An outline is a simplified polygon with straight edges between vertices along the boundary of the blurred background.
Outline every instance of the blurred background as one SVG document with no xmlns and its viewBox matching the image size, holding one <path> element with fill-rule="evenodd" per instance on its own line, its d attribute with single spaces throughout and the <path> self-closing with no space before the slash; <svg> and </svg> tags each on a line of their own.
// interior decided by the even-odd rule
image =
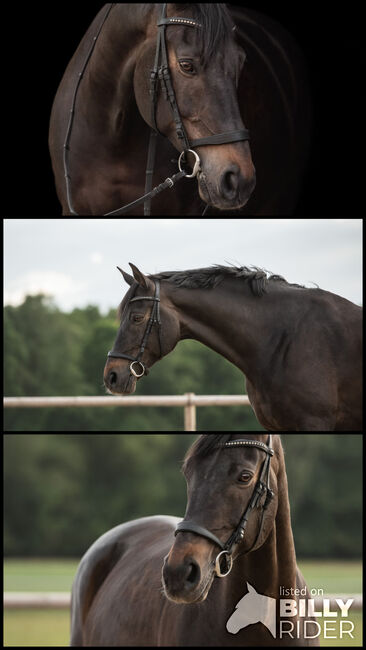
<svg viewBox="0 0 366 650">
<path fill-rule="evenodd" d="M 5 372 L 5 396 L 101 396 L 105 394 L 102 378 L 107 351 L 111 349 L 118 329 L 116 310 L 128 288 L 116 266 L 130 271 L 128 262 L 133 262 L 146 274 L 162 271 L 193 269 L 217 264 L 254 265 L 283 276 L 286 280 L 310 287 L 318 286 L 361 305 L 362 299 L 362 219 L 278 219 L 6 219 L 4 231 L 5 247 L 4 288 Z M 6 409 L 5 414 L 5 431 L 159 431 L 184 430 L 182 408 L 148 407 L 117 408 L 60 408 Z M 246 392 L 243 374 L 222 357 L 195 341 L 181 341 L 173 352 L 155 365 L 149 375 L 137 384 L 137 395 L 181 395 L 189 392 L 204 395 L 241 395 Z M 240 406 L 221 407 L 213 406 L 197 409 L 197 430 L 206 431 L 262 430 L 250 407 Z"/>
<path fill-rule="evenodd" d="M 184 516 L 186 502 L 185 480 L 179 470 L 188 446 L 197 438 L 196 434 L 4 434 L 4 510 L 5 590 L 8 597 L 13 596 L 13 608 L 5 607 L 5 645 L 69 645 L 69 593 L 79 560 L 96 538 L 120 523 L 144 516 L 159 514 Z M 294 537 L 299 565 L 310 587 L 321 588 L 328 594 L 360 594 L 362 589 L 362 436 L 357 434 L 282 434 L 281 438 L 285 450 Z M 323 641 L 321 645 L 361 645 L 362 620 L 360 610 L 352 614 L 356 627 L 356 639 Z M 25 592 L 28 604 L 19 609 L 18 595 Z M 54 608 L 41 602 L 52 592 Z M 38 598 L 29 609 L 29 594 L 38 593 Z"/>
</svg>

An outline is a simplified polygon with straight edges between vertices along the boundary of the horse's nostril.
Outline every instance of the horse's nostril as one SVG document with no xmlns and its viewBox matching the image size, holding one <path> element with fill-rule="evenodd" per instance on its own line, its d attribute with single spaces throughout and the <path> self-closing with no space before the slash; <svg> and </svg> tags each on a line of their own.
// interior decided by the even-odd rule
<svg viewBox="0 0 366 650">
<path fill-rule="evenodd" d="M 109 375 L 109 381 L 110 385 L 115 385 L 117 382 L 117 376 L 116 372 L 112 371 Z"/>
<path fill-rule="evenodd" d="M 197 582 L 197 578 L 198 568 L 196 564 L 192 563 L 191 563 L 190 567 L 190 571 L 188 575 L 187 576 L 186 581 L 193 584 Z"/>
</svg>

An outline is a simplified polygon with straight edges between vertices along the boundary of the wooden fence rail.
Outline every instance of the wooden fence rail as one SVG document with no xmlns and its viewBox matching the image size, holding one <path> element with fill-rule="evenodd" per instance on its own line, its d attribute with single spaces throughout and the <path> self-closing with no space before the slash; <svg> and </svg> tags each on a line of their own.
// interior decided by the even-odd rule
<svg viewBox="0 0 366 650">
<path fill-rule="evenodd" d="M 250 406 L 249 398 L 245 395 L 197 395 L 193 393 L 186 393 L 182 395 L 148 396 L 90 396 L 82 397 L 78 396 L 62 397 L 4 397 L 4 408 L 40 408 L 90 407 L 150 407 L 154 406 L 165 407 L 184 407 L 184 431 L 196 431 L 196 407 L 211 406 Z"/>
<path fill-rule="evenodd" d="M 68 609 L 70 606 L 71 595 L 67 592 L 40 592 L 36 593 L 28 592 L 4 592 L 4 607 L 8 609 L 22 609 L 20 608 L 32 609 L 37 608 Z M 350 598 L 355 599 L 351 609 L 358 610 L 362 610 L 362 594 L 325 594 L 324 597 L 315 597 L 315 609 L 322 608 L 323 602 L 323 598 L 329 598 L 331 608 L 337 609 L 336 598 L 341 599 L 345 602 Z"/>
</svg>

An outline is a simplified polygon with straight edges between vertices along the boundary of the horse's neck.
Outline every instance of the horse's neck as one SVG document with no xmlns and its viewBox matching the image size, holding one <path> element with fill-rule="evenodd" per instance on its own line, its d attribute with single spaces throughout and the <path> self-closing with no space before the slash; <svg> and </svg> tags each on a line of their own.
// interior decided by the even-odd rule
<svg viewBox="0 0 366 650">
<path fill-rule="evenodd" d="M 176 291 L 172 296 L 174 306 L 178 309 L 181 327 L 181 339 L 192 338 L 206 345 L 226 358 L 243 371 L 248 378 L 252 376 L 258 364 L 258 359 L 265 337 L 269 335 L 268 326 L 268 314 L 260 298 L 253 296 L 248 286 L 239 293 L 230 295 L 230 289 L 225 290 L 224 284 L 211 290 L 204 289 L 184 290 Z"/>
<path fill-rule="evenodd" d="M 109 141 L 114 145 L 134 133 L 137 142 L 139 137 L 146 139 L 145 132 L 149 129 L 137 110 L 134 95 L 133 82 L 137 53 L 136 25 L 128 15 L 123 5 L 117 5 L 112 8 L 109 18 L 100 33 L 80 87 L 80 102 L 83 107 L 84 123 L 92 125 L 92 133 L 96 138 L 101 137 L 104 145 Z M 95 32 L 95 26 L 87 36 L 91 40 Z"/>
</svg>

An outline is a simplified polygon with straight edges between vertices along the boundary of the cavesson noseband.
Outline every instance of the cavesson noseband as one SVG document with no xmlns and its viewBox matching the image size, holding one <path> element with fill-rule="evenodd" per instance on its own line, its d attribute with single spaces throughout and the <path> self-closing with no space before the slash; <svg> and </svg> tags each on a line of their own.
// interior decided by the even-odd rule
<svg viewBox="0 0 366 650">
<path fill-rule="evenodd" d="M 176 534 L 186 532 L 194 533 L 210 540 L 223 550 L 218 554 L 214 563 L 214 568 L 217 576 L 221 578 L 226 577 L 231 572 L 233 564 L 233 552 L 244 537 L 249 517 L 254 508 L 262 507 L 262 517 L 260 527 L 254 543 L 248 553 L 254 549 L 259 539 L 263 527 L 264 517 L 264 513 L 274 495 L 269 485 L 270 464 L 274 451 L 271 447 L 272 441 L 272 437 L 270 433 L 267 441 L 267 445 L 257 440 L 243 439 L 239 439 L 220 444 L 216 447 L 229 449 L 239 447 L 249 447 L 258 449 L 266 454 L 266 457 L 262 467 L 261 473 L 255 487 L 251 498 L 240 520 L 238 525 L 228 540 L 224 543 L 215 535 L 204 527 L 197 524 L 193 521 L 183 521 L 177 525 Z M 222 568 L 222 562 L 225 558 L 226 562 L 226 566 Z M 263 504 L 262 497 L 266 497 Z"/>
<path fill-rule="evenodd" d="M 209 145 L 217 145 L 241 141 L 249 140 L 249 131 L 245 129 L 221 133 L 193 140 L 189 140 L 181 117 L 172 82 L 168 60 L 165 36 L 166 26 L 179 25 L 200 29 L 202 25 L 192 18 L 176 17 L 166 17 L 167 3 L 163 3 L 161 13 L 157 21 L 158 28 L 154 67 L 150 76 L 150 93 L 152 129 L 150 135 L 145 181 L 145 195 L 123 207 L 105 214 L 102 216 L 117 216 L 125 213 L 144 202 L 144 216 L 150 216 L 151 199 L 163 190 L 170 188 L 179 180 L 184 177 L 193 179 L 200 171 L 200 158 L 194 148 Z M 165 99 L 169 102 L 173 116 L 177 137 L 183 148 L 178 160 L 179 172 L 168 178 L 161 184 L 152 189 L 152 179 L 154 170 L 157 139 L 159 133 L 164 136 L 159 130 L 156 119 L 156 113 L 159 81 Z M 92 42 L 75 87 L 63 151 L 63 160 L 66 188 L 67 202 L 71 215 L 79 216 L 73 208 L 71 196 L 71 180 L 68 162 L 71 134 L 75 110 L 76 99 L 80 83 L 94 49 L 103 26 L 114 3 L 111 3 L 108 7 L 105 15 Z M 187 153 L 191 153 L 195 160 L 192 172 L 188 173 L 184 168 L 187 162 Z"/>
</svg>

